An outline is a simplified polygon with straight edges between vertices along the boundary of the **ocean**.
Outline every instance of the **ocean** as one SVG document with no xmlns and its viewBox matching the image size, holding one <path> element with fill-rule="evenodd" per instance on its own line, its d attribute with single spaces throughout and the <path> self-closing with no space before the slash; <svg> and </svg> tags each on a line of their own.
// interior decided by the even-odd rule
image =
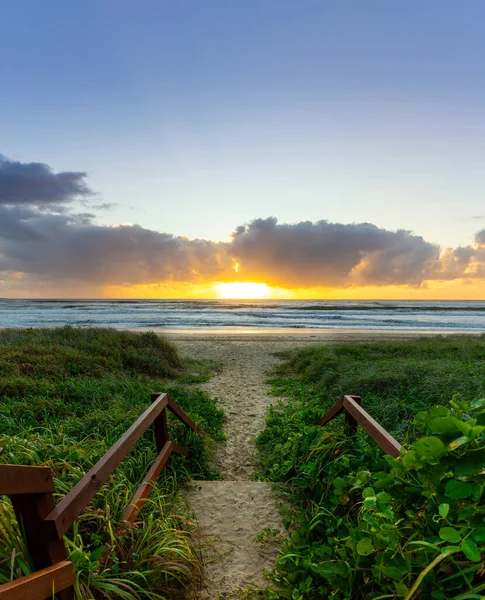
<svg viewBox="0 0 485 600">
<path fill-rule="evenodd" d="M 462 332 L 485 332 L 485 301 L 336 301 L 226 300 L 12 300 L 2 299 L 0 303 L 0 328 L 37 327 L 60 327 L 68 324 L 79 327 L 97 326 L 145 330 L 178 331 L 241 331 L 350 330 Z"/>
</svg>

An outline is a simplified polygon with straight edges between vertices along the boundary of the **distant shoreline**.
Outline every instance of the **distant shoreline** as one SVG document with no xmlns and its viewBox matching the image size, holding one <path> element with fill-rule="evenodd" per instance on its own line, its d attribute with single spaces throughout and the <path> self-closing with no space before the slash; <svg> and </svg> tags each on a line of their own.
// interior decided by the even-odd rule
<svg viewBox="0 0 485 600">
<path fill-rule="evenodd" d="M 271 341 L 293 341 L 298 343 L 305 342 L 343 342 L 350 341 L 363 342 L 385 340 L 395 340 L 434 336 L 473 335 L 485 335 L 485 332 L 475 331 L 404 331 L 388 330 L 384 331 L 376 330 L 350 330 L 342 329 L 338 330 L 282 329 L 268 330 L 270 329 L 238 330 L 233 329 L 227 330 L 218 328 L 210 329 L 145 329 L 131 328 L 131 332 L 152 331 L 158 334 L 175 340 L 200 341 L 252 341 L 256 342 Z"/>
</svg>

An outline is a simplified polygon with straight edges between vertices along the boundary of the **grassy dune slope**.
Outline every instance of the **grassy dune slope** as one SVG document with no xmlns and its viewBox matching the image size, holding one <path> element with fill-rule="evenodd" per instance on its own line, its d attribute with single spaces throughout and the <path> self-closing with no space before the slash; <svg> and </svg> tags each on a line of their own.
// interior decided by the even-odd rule
<svg viewBox="0 0 485 600">
<path fill-rule="evenodd" d="M 182 386 L 183 381 L 197 382 L 207 378 L 209 368 L 206 364 L 185 363 L 171 344 L 153 333 L 137 334 L 106 329 L 65 329 L 11 330 L 0 332 L 0 460 L 5 463 L 49 465 L 53 471 L 58 495 L 63 496 L 111 446 L 149 405 L 151 391 L 168 391 L 194 421 L 215 439 L 221 439 L 223 414 L 205 393 Z M 68 534 L 66 542 L 78 575 L 77 593 L 79 598 L 151 598 L 184 596 L 186 591 L 200 574 L 199 560 L 192 538 L 192 528 L 179 504 L 176 494 L 178 480 L 190 476 L 198 478 L 214 477 L 207 462 L 207 447 L 200 438 L 169 417 L 169 429 L 172 439 L 194 450 L 194 459 L 171 458 L 172 468 L 164 473 L 142 512 L 132 535 L 122 541 L 114 539 L 113 530 L 133 494 L 156 455 L 152 431 L 145 434 Z M 0 583 L 28 572 L 31 567 L 19 534 L 14 525 L 10 503 L 3 501 L 0 507 Z M 98 564 L 105 546 L 116 546 L 118 553 L 110 566 Z"/>
<path fill-rule="evenodd" d="M 272 380 L 274 393 L 288 398 L 271 408 L 265 429 L 257 439 L 263 478 L 287 484 L 287 497 L 293 505 L 285 520 L 291 531 L 273 575 L 283 589 L 268 596 L 293 600 L 342 599 L 348 600 L 396 598 L 428 600 L 483 598 L 485 584 L 485 420 L 485 336 L 480 337 L 430 338 L 406 341 L 326 345 L 288 354 Z M 342 394 L 361 394 L 364 408 L 406 447 L 401 458 L 386 457 L 360 428 L 356 438 L 344 437 L 342 416 L 323 428 L 313 425 Z"/>
</svg>

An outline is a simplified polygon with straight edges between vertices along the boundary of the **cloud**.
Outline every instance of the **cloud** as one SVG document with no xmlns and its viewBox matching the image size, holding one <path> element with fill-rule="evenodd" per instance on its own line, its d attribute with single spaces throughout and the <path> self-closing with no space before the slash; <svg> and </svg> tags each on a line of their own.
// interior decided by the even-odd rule
<svg viewBox="0 0 485 600">
<path fill-rule="evenodd" d="M 34 283 L 58 290 L 73 283 L 86 289 L 97 289 L 103 286 L 125 286 L 149 284 L 206 284 L 213 281 L 260 281 L 272 285 L 292 288 L 402 285 L 419 286 L 434 280 L 446 281 L 485 278 L 485 229 L 478 232 L 472 246 L 442 249 L 407 230 L 390 231 L 369 223 L 334 223 L 324 220 L 315 222 L 281 223 L 274 217 L 256 219 L 247 224 L 236 227 L 229 243 L 186 238 L 144 228 L 139 225 L 103 226 L 96 223 L 94 214 L 76 211 L 92 193 L 83 172 L 55 172 L 43 163 L 20 163 L 0 158 L 0 279 L 33 287 Z M 107 203 L 99 203 L 98 208 L 110 208 Z M 238 274 L 233 268 L 239 263 Z"/>
<path fill-rule="evenodd" d="M 475 240 L 478 245 L 485 245 L 485 229 L 483 229 L 476 233 Z"/>
<path fill-rule="evenodd" d="M 307 221 L 294 224 L 278 224 L 277 219 L 273 217 L 266 219 L 257 219 L 245 227 L 235 229 L 231 246 L 231 252 L 240 265 L 239 273 L 271 284 L 298 287 L 327 286 L 338 287 L 350 285 L 420 284 L 439 256 L 439 248 L 404 230 L 394 232 L 379 228 L 371 223 L 347 224 L 333 223 L 323 220 L 315 223 Z"/>
<path fill-rule="evenodd" d="M 190 240 L 146 229 L 138 225 L 109 227 L 97 225 L 85 217 L 50 214 L 37 214 L 18 227 L 17 234 L 0 239 L 0 271 L 22 272 L 58 280 L 67 279 L 81 280 L 94 285 L 129 285 L 164 282 L 192 282 L 203 281 L 220 276 L 231 269 L 232 262 L 225 251 L 224 244 L 203 240 Z"/>
<path fill-rule="evenodd" d="M 46 164 L 34 162 L 26 163 L 9 160 L 4 156 L 0 154 L 0 205 L 59 205 L 71 202 L 76 199 L 89 197 L 95 195 L 85 182 L 87 176 L 86 172 L 74 172 L 68 171 L 56 173 Z"/>
</svg>

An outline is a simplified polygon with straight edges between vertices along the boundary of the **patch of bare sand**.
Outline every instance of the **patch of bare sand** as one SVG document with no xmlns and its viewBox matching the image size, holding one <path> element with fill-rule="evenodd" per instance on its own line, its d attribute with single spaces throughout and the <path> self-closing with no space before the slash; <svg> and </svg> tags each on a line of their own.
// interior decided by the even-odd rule
<svg viewBox="0 0 485 600">
<path fill-rule="evenodd" d="M 257 467 L 253 458 L 255 437 L 263 429 L 269 404 L 276 399 L 268 395 L 269 387 L 265 382 L 268 373 L 278 360 L 272 353 L 300 345 L 296 340 L 223 339 L 219 338 L 180 340 L 174 339 L 183 355 L 199 359 L 211 359 L 223 363 L 223 370 L 200 387 L 218 399 L 227 416 L 225 427 L 227 441 L 219 445 L 215 464 L 225 477 L 223 481 L 195 482 L 187 492 L 187 498 L 195 513 L 200 527 L 207 581 L 206 588 L 200 591 L 203 598 L 234 598 L 238 591 L 248 587 L 269 585 L 263 574 L 263 570 L 272 568 L 278 551 L 276 545 L 257 542 L 256 535 L 268 528 L 282 532 L 281 515 L 272 497 L 271 484 L 251 481 Z"/>
<path fill-rule="evenodd" d="M 183 355 L 199 359 L 211 359 L 223 364 L 223 369 L 206 383 L 197 386 L 218 399 L 220 407 L 224 409 L 227 417 L 224 430 L 228 440 L 219 446 L 215 464 L 227 480 L 241 481 L 250 480 L 254 475 L 256 467 L 253 457 L 255 438 L 264 427 L 265 419 L 269 405 L 276 399 L 268 395 L 269 387 L 265 382 L 268 373 L 278 360 L 273 354 L 297 346 L 308 345 L 309 341 L 301 342 L 294 340 L 261 340 L 256 338 L 226 339 L 218 337 L 214 339 L 173 339 Z"/>
</svg>

